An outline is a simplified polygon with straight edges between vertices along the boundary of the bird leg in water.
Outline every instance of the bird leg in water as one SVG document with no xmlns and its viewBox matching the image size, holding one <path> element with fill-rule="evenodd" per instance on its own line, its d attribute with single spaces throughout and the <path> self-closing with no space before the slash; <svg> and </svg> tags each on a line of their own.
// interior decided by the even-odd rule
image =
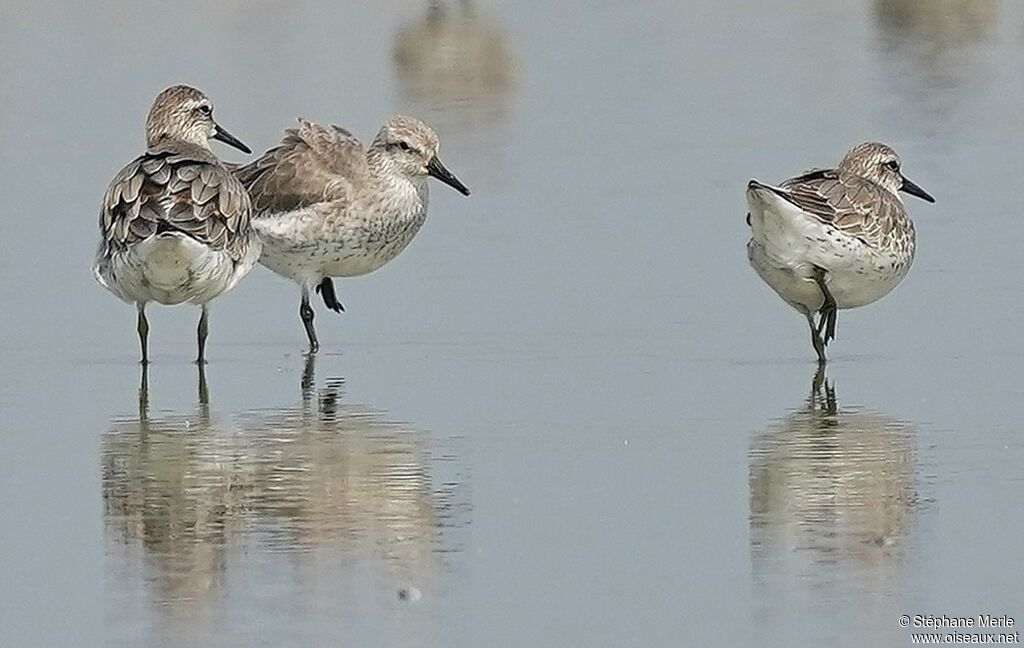
<svg viewBox="0 0 1024 648">
<path fill-rule="evenodd" d="M 818 356 L 819 368 L 827 362 L 827 359 L 825 353 L 825 345 L 820 336 L 812 314 L 807 313 L 806 316 L 810 331 L 812 344 Z"/>
<path fill-rule="evenodd" d="M 819 321 L 817 333 L 821 336 L 823 344 L 827 345 L 830 341 L 835 339 L 835 335 L 837 315 L 837 306 L 835 301 L 828 289 L 825 282 L 825 271 L 819 267 L 815 267 L 814 278 L 821 291 L 823 296 L 823 303 L 819 311 Z"/>
<path fill-rule="evenodd" d="M 201 316 L 197 328 L 197 333 L 198 353 L 196 362 L 199 366 L 205 364 L 205 346 L 208 333 L 208 313 L 206 304 L 201 305 Z"/>
<path fill-rule="evenodd" d="M 209 419 L 209 390 L 205 372 L 205 368 L 203 363 L 198 363 L 198 376 L 197 395 L 200 414 L 205 419 Z"/>
<path fill-rule="evenodd" d="M 319 349 L 319 344 L 316 335 L 313 323 L 314 317 L 314 312 L 309 303 L 309 296 L 308 292 L 304 287 L 299 312 L 304 325 L 309 343 L 309 352 L 313 354 L 317 353 Z"/>
<path fill-rule="evenodd" d="M 148 364 L 148 338 L 149 328 L 148 321 L 145 314 L 145 303 L 140 301 L 137 305 L 138 313 L 137 329 L 140 341 L 141 353 L 141 364 L 145 365 Z"/>
</svg>

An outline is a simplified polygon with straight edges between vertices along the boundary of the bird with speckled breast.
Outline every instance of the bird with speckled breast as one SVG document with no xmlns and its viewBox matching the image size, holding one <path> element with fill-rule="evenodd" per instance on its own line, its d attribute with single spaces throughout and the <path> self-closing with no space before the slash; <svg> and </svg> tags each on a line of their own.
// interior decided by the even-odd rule
<svg viewBox="0 0 1024 648">
<path fill-rule="evenodd" d="M 344 310 L 335 292 L 332 278 L 361 276 L 383 267 L 406 248 L 426 220 L 428 204 L 428 177 L 434 177 L 467 196 L 470 192 L 438 159 L 439 140 L 435 132 L 424 123 L 411 117 L 395 116 L 382 127 L 369 147 L 364 147 L 348 130 L 335 126 L 325 126 L 300 118 L 297 128 L 288 129 L 281 143 L 253 162 L 234 170 L 253 200 L 255 226 L 264 244 L 260 263 L 275 272 L 296 282 L 302 291 L 299 312 L 306 331 L 310 353 L 317 353 L 319 344 L 313 324 L 314 313 L 309 301 L 311 291 L 319 291 L 326 306 L 337 313 Z"/>
<path fill-rule="evenodd" d="M 826 363 L 825 347 L 835 338 L 837 310 L 865 306 L 885 296 L 904 279 L 913 261 L 916 243 L 915 229 L 898 192 L 902 191 L 932 203 L 935 199 L 903 175 L 898 154 L 886 144 L 870 142 L 855 146 L 847 152 L 837 168 L 814 170 L 788 180 L 777 187 L 750 180 L 746 194 L 751 238 L 747 245 L 748 259 L 758 275 L 788 303 L 806 317 L 819 363 Z"/>
</svg>

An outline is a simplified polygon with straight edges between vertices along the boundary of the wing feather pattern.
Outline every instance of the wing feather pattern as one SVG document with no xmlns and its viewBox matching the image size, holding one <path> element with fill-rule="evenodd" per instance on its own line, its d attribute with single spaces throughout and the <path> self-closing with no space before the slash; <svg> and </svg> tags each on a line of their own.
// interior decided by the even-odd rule
<svg viewBox="0 0 1024 648">
<path fill-rule="evenodd" d="M 320 203 L 348 200 L 355 187 L 366 180 L 370 175 L 364 147 L 349 131 L 336 126 L 325 126 L 299 118 L 299 127 L 286 130 L 282 142 L 251 163 L 235 170 L 236 175 L 249 192 L 256 216 L 292 211 Z"/>
<path fill-rule="evenodd" d="M 101 206 L 100 227 L 103 238 L 109 248 L 124 248 L 166 229 L 178 230 L 217 250 L 227 250 L 234 260 L 242 258 L 248 238 L 238 233 L 248 231 L 251 211 L 249 197 L 241 183 L 210 153 L 198 147 L 176 143 L 151 149 L 122 169 L 109 186 Z"/>
<path fill-rule="evenodd" d="M 857 175 L 833 169 L 812 171 L 788 180 L 781 185 L 783 196 L 807 214 L 871 245 L 878 247 L 883 246 L 905 216 L 902 205 L 897 197 L 881 186 Z"/>
</svg>

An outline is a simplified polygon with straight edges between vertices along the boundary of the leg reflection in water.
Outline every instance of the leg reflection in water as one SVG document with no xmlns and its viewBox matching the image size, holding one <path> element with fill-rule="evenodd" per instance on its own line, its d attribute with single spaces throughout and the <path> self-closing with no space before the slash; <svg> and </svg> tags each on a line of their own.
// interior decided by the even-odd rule
<svg viewBox="0 0 1024 648">
<path fill-rule="evenodd" d="M 877 605 L 896 596 L 912 518 L 919 513 L 916 431 L 912 425 L 862 406 L 841 405 L 834 385 L 821 369 L 813 376 L 809 397 L 783 416 L 768 423 L 763 431 L 753 436 L 749 453 L 749 515 L 752 575 L 759 616 L 765 619 L 785 617 L 787 612 L 802 614 Z M 885 637 L 864 640 L 869 645 L 889 644 Z"/>
<path fill-rule="evenodd" d="M 459 450 L 450 440 L 390 420 L 385 412 L 347 401 L 340 377 L 316 381 L 316 356 L 306 358 L 285 405 L 234 412 L 212 412 L 205 374 L 200 372 L 197 404 L 180 413 L 151 408 L 147 374 L 140 377 L 138 416 L 117 418 L 102 438 L 104 514 L 111 586 L 116 589 L 112 608 L 125 617 L 123 627 L 137 628 L 140 619 L 154 619 L 148 632 L 167 633 L 162 644 L 218 645 L 225 606 L 243 605 L 254 586 L 289 609 L 316 608 L 332 619 L 331 628 L 340 628 L 378 592 L 365 586 L 382 587 L 388 601 L 405 587 L 429 599 L 444 578 L 447 559 L 462 550 L 461 529 L 468 527 L 470 512 L 466 471 L 462 468 Z M 337 587 L 337 583 L 363 583 L 364 587 Z M 396 638 L 389 645 L 408 643 Z"/>
</svg>

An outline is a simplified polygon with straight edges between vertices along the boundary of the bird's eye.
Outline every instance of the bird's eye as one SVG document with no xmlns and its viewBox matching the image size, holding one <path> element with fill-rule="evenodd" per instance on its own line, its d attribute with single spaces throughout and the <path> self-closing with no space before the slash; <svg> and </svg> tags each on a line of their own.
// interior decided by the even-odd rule
<svg viewBox="0 0 1024 648">
<path fill-rule="evenodd" d="M 398 143 L 399 148 L 400 148 L 404 151 L 410 151 L 412 150 L 410 145 L 406 142 L 403 141 Z"/>
<path fill-rule="evenodd" d="M 885 163 L 885 165 L 887 168 L 893 171 L 898 172 L 900 168 L 899 162 L 895 160 L 891 160 Z"/>
<path fill-rule="evenodd" d="M 202 104 L 195 109 L 200 113 L 209 116 L 212 112 L 212 107 L 207 104 Z"/>
</svg>

